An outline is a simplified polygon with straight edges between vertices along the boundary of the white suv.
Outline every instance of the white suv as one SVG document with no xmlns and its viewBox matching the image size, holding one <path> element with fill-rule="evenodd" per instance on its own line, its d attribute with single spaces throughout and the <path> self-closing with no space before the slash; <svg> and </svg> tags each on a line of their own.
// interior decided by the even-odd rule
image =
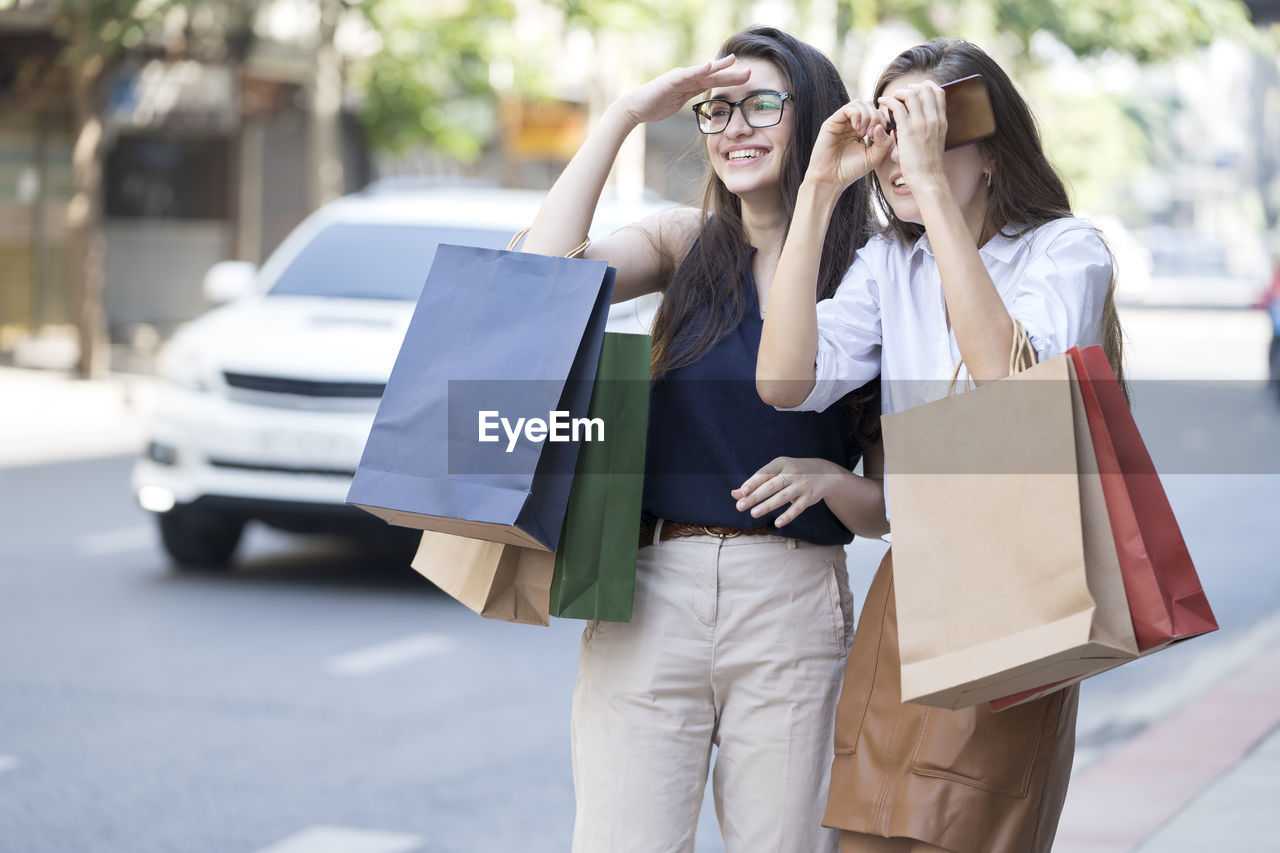
<svg viewBox="0 0 1280 853">
<path fill-rule="evenodd" d="M 165 548 L 179 568 L 228 566 L 247 521 L 255 520 L 289 531 L 364 535 L 400 544 L 411 535 L 343 503 L 379 401 L 436 248 L 441 242 L 504 248 L 514 232 L 530 223 L 545 193 L 469 187 L 363 193 L 345 197 L 320 209 L 298 226 L 259 270 L 244 262 L 223 262 L 211 268 L 205 279 L 206 296 L 223 304 L 180 329 L 162 351 L 157 367 L 163 383 L 157 398 L 147 448 L 135 467 L 131 484 L 141 505 L 156 515 Z M 651 201 L 624 203 L 604 201 L 598 209 L 592 234 L 605 234 L 667 204 Z M 655 296 L 613 306 L 610 329 L 647 332 L 658 300 Z"/>
</svg>

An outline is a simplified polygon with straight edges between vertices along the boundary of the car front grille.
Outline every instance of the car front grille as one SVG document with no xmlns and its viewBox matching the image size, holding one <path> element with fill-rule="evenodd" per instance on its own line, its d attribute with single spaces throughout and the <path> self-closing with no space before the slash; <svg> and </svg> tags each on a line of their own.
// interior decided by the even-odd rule
<svg viewBox="0 0 1280 853">
<path fill-rule="evenodd" d="M 219 468 L 260 472 L 339 477 L 352 478 L 355 474 L 355 469 L 295 466 L 245 462 L 211 457 L 208 461 L 210 465 Z"/>
<path fill-rule="evenodd" d="M 238 373 L 228 371 L 223 374 L 229 387 L 260 392 L 322 398 L 340 398 L 379 399 L 385 388 L 385 383 L 370 382 L 305 380 L 289 378 Z"/>
</svg>

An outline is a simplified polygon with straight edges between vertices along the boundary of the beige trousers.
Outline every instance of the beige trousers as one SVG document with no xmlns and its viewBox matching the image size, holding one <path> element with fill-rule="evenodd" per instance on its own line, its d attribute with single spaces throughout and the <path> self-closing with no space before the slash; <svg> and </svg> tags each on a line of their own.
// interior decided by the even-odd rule
<svg viewBox="0 0 1280 853">
<path fill-rule="evenodd" d="M 712 788 L 726 853 L 837 853 L 838 833 L 820 826 L 826 795 L 835 706 L 851 634 L 852 610 L 842 546 L 818 546 L 774 536 L 743 536 L 732 539 L 701 536 L 674 539 L 640 549 L 633 618 L 630 623 L 591 622 L 584 631 L 572 719 L 573 770 L 577 805 L 573 849 L 577 853 L 687 853 L 692 850 L 713 744 L 717 749 Z"/>
</svg>

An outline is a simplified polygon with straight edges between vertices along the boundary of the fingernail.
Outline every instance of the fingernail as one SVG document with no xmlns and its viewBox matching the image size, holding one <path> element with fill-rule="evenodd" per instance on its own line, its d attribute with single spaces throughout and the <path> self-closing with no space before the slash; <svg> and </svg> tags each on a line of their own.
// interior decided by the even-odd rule
<svg viewBox="0 0 1280 853">
<path fill-rule="evenodd" d="M 737 502 L 736 507 L 737 510 L 742 511 L 745 507 L 745 501 L 741 500 Z"/>
</svg>

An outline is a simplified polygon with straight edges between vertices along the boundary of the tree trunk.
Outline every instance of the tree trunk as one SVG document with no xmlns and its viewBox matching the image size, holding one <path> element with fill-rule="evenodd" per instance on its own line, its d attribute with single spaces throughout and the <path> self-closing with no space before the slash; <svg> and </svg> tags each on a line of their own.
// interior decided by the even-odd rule
<svg viewBox="0 0 1280 853">
<path fill-rule="evenodd" d="M 110 370 L 110 347 L 104 303 L 105 248 L 102 227 L 102 188 L 104 123 L 102 115 L 102 97 L 103 61 L 96 56 L 78 64 L 73 70 L 73 105 L 76 134 L 73 152 L 73 195 L 68 209 L 70 285 L 79 349 L 76 371 L 81 378 L 101 378 Z"/>
<path fill-rule="evenodd" d="M 310 88 L 310 114 L 308 148 L 309 156 L 310 201 L 314 209 L 341 196 L 344 190 L 344 181 L 340 116 L 342 97 L 342 77 L 341 60 L 334 43 L 334 34 L 343 5 L 338 0 L 319 0 L 321 11 L 314 74 Z"/>
</svg>

